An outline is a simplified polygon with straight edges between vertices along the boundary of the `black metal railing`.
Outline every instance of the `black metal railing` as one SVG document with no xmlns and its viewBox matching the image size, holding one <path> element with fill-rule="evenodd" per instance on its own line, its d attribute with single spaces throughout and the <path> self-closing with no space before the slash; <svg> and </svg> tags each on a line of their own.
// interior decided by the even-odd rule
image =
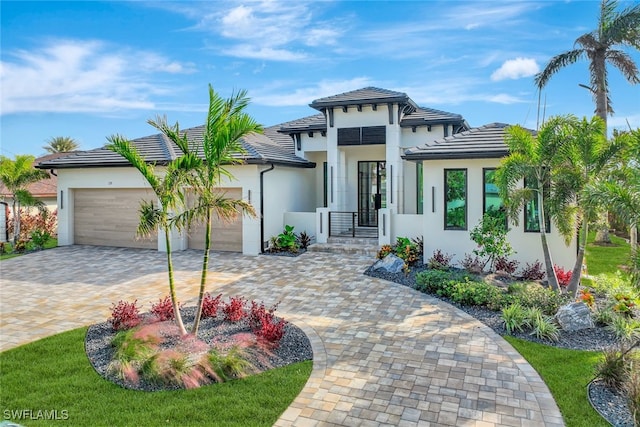
<svg viewBox="0 0 640 427">
<path fill-rule="evenodd" d="M 378 230 L 377 225 L 361 225 L 361 218 L 359 216 L 358 212 L 347 212 L 331 211 L 328 218 L 329 226 L 329 237 L 341 237 L 364 238 L 378 238 Z"/>
</svg>

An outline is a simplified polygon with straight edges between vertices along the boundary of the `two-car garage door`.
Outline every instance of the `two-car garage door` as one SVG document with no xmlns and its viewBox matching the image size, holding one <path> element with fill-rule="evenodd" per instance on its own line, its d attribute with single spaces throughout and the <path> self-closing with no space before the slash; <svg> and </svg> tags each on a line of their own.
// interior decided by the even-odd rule
<svg viewBox="0 0 640 427">
<path fill-rule="evenodd" d="M 142 200 L 157 200 L 152 190 L 143 189 L 74 189 L 74 240 L 75 244 L 157 249 L 158 245 L 156 234 L 144 239 L 136 238 L 136 230 L 139 223 L 139 207 Z M 242 218 L 231 224 L 223 224 L 215 219 L 212 229 L 212 250 L 242 252 Z M 204 227 L 194 226 L 189 235 L 188 248 L 204 249 Z M 227 198 L 241 198 L 241 189 L 225 189 Z"/>
</svg>

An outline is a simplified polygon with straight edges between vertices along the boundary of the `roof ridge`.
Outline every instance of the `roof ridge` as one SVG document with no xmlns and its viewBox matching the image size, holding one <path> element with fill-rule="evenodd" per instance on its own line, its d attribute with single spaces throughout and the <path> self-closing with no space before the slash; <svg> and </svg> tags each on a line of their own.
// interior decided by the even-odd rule
<svg viewBox="0 0 640 427">
<path fill-rule="evenodd" d="M 170 161 L 176 159 L 177 157 L 175 150 L 173 148 L 173 141 L 168 138 L 164 133 L 159 133 L 158 136 L 159 134 L 161 140 L 164 144 L 165 152 L 168 156 Z"/>
</svg>

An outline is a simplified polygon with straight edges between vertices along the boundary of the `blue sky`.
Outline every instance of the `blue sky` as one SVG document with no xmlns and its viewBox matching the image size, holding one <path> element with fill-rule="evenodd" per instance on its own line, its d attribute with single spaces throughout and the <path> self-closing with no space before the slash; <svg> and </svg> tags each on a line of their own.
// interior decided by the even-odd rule
<svg viewBox="0 0 640 427">
<path fill-rule="evenodd" d="M 598 1 L 533 1 L 529 2 L 463 1 L 305 1 L 119 2 L 76 1 L 64 2 L 1 1 L 0 80 L 0 154 L 12 157 L 16 154 L 41 155 L 49 137 L 71 136 L 86 150 L 105 145 L 107 136 L 118 133 L 131 139 L 156 133 L 145 121 L 165 114 L 170 123 L 178 121 L 182 128 L 203 124 L 206 113 L 209 82 L 225 98 L 235 89 L 246 89 L 253 101 L 248 111 L 260 122 L 267 126 L 317 113 L 307 105 L 317 98 L 369 86 L 406 92 L 419 105 L 462 114 L 472 127 L 498 121 L 536 128 L 538 95 L 532 77 L 554 55 L 572 48 L 576 37 L 594 29 L 599 7 Z M 587 61 L 581 61 L 556 74 L 542 95 L 547 117 L 558 114 L 593 115 L 594 106 L 589 92 L 577 85 L 589 83 Z M 609 69 L 609 81 L 615 114 L 609 121 L 610 128 L 640 127 L 640 85 L 629 85 L 617 70 Z M 640 53 L 628 51 L 639 65 Z"/>
</svg>

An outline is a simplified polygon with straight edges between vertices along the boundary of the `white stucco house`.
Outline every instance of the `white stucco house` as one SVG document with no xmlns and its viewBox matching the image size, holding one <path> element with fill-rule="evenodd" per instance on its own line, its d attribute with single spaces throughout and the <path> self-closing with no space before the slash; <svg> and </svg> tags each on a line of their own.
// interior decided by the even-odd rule
<svg viewBox="0 0 640 427">
<path fill-rule="evenodd" d="M 461 115 L 418 106 L 407 94 L 378 88 L 369 87 L 315 100 L 309 105 L 317 114 L 266 128 L 263 134 L 251 134 L 244 138 L 244 164 L 228 166 L 236 179 L 221 185 L 229 194 L 251 202 L 258 213 L 258 218 L 243 217 L 232 225 L 216 226 L 213 248 L 253 255 L 263 252 L 270 237 L 281 232 L 285 224 L 294 225 L 297 232 L 306 231 L 322 244 L 337 236 L 370 238 L 379 244 L 393 243 L 400 236 L 423 238 L 426 259 L 436 248 L 453 255 L 456 262 L 475 249 L 469 233 L 487 210 L 499 208 L 500 201 L 492 181 L 494 171 L 508 151 L 503 141 L 505 124 L 495 123 L 472 129 Z M 119 155 L 103 148 L 76 153 L 39 164 L 41 168 L 56 169 L 58 176 L 58 245 L 85 244 L 163 249 L 163 239 L 135 240 L 139 200 L 154 197 L 141 175 Z M 518 226 L 510 225 L 509 238 L 517 253 L 512 257 L 522 263 L 543 260 L 539 235 L 536 231 L 536 205 L 523 212 Z M 163 135 L 158 134 L 131 140 L 147 160 L 160 166 L 175 157 L 178 150 Z M 576 253 L 576 240 L 567 246 L 551 223 L 549 240 L 555 262 L 566 268 L 573 266 Z M 188 233 L 171 233 L 174 249 L 202 248 L 202 233 L 192 230 Z M 203 126 L 185 130 L 194 141 L 202 138 Z M 455 182 L 456 192 L 450 191 Z"/>
</svg>

